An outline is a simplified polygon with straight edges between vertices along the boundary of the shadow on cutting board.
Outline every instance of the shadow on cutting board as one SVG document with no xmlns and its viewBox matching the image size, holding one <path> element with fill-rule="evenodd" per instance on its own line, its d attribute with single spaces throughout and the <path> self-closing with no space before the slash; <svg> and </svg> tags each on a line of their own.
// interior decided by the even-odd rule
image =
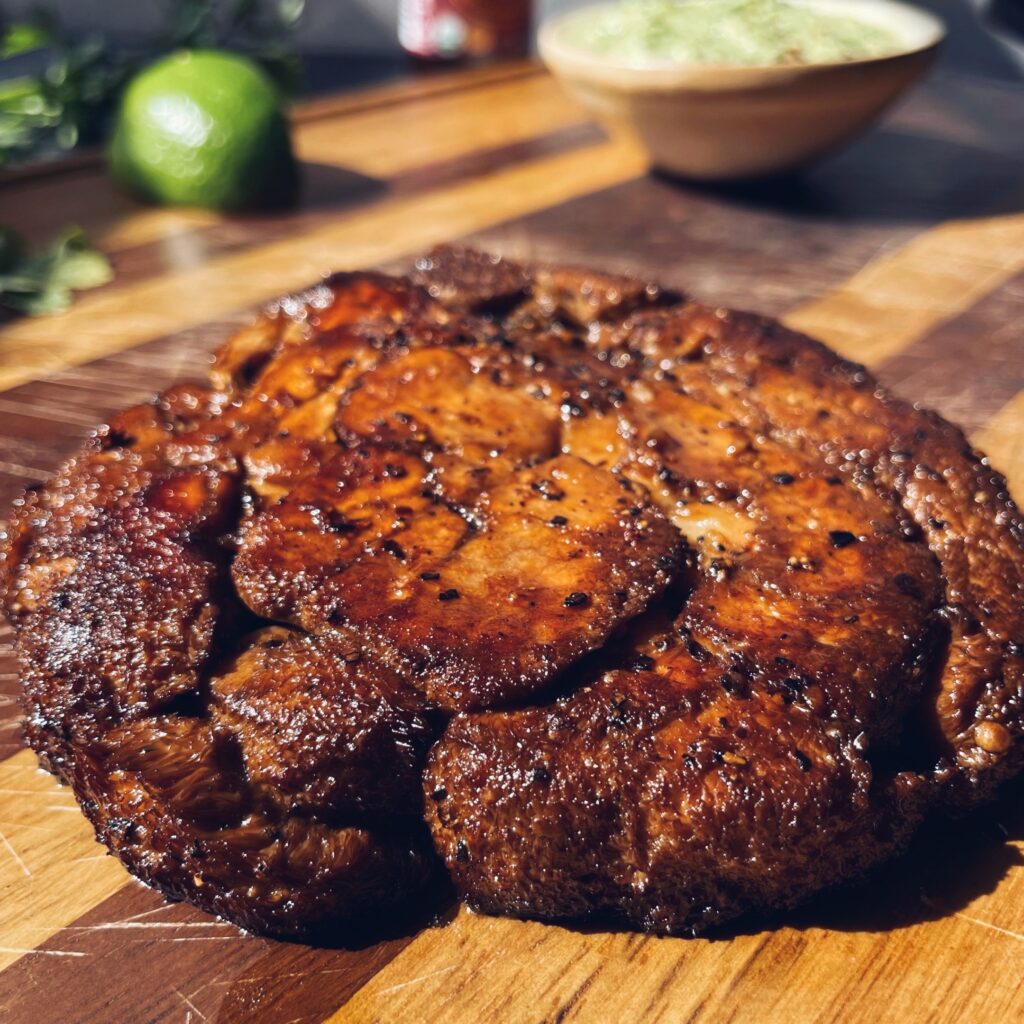
<svg viewBox="0 0 1024 1024">
<path fill-rule="evenodd" d="M 771 915 L 749 915 L 738 922 L 700 934 L 703 939 L 718 941 L 780 928 L 817 929 L 852 932 L 888 932 L 944 918 L 962 910 L 981 897 L 993 892 L 1011 869 L 1024 864 L 1024 853 L 1012 844 L 1024 840 L 1024 778 L 1008 785 L 997 803 L 956 819 L 938 819 L 925 823 L 906 852 L 879 867 L 863 880 L 819 895 L 794 910 Z M 378 920 L 371 929 L 323 936 L 317 944 L 331 948 L 357 949 L 404 937 L 410 938 L 423 929 L 447 925 L 459 909 L 451 887 L 439 881 L 418 905 L 400 919 Z M 583 934 L 630 931 L 605 922 L 582 923 L 563 920 L 557 926 Z"/>
<path fill-rule="evenodd" d="M 957 141 L 886 130 L 872 132 L 848 151 L 803 172 L 767 180 L 718 186 L 702 186 L 679 182 L 684 187 L 706 192 L 740 206 L 807 219 L 825 218 L 837 222 L 924 223 L 1012 213 L 1024 210 L 1024 153 L 997 152 Z"/>
<path fill-rule="evenodd" d="M 982 896 L 992 893 L 1011 869 L 1024 864 L 1024 853 L 1012 843 L 1024 840 L 1024 779 L 1008 785 L 999 802 L 958 819 L 930 821 L 918 832 L 907 853 L 881 866 L 863 881 L 818 896 L 795 911 L 741 923 L 737 928 L 725 929 L 707 937 L 722 938 L 784 926 L 800 929 L 818 928 L 852 932 L 878 932 L 891 931 L 947 917 L 963 909 Z"/>
</svg>

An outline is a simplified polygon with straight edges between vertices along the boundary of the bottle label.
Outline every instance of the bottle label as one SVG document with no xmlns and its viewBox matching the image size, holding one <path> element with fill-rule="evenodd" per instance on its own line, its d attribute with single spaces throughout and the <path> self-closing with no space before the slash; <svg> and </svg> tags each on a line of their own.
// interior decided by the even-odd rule
<svg viewBox="0 0 1024 1024">
<path fill-rule="evenodd" d="M 457 57 L 464 54 L 468 35 L 468 27 L 463 17 L 446 0 L 404 0 L 400 8 L 399 27 L 399 42 L 408 52 L 427 57 Z"/>
<path fill-rule="evenodd" d="M 528 42 L 531 6 L 528 0 L 402 0 L 399 10 L 399 41 L 407 52 L 426 58 L 456 58 L 468 55 L 478 57 L 523 52 Z"/>
</svg>

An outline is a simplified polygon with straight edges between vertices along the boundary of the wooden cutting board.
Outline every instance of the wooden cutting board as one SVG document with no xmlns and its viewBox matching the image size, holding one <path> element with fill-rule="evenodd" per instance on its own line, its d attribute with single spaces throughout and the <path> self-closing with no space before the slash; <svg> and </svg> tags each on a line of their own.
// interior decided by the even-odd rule
<svg viewBox="0 0 1024 1024">
<path fill-rule="evenodd" d="M 44 478 L 101 418 L 174 379 L 201 374 L 206 355 L 255 304 L 333 269 L 398 262 L 438 241 L 461 237 L 516 257 L 555 259 L 652 274 L 710 301 L 776 314 L 877 370 L 888 384 L 958 420 L 1024 494 L 1024 89 L 978 79 L 936 76 L 858 145 L 797 183 L 725 192 L 690 188 L 643 174 L 643 159 L 627 140 L 605 138 L 537 67 L 525 65 L 426 80 L 308 106 L 297 114 L 297 144 L 308 169 L 305 205 L 288 216 L 226 220 L 206 213 L 145 209 L 114 193 L 96 162 L 0 180 L 0 218 L 41 240 L 69 220 L 79 223 L 112 255 L 118 278 L 59 317 L 9 324 L 0 337 L 0 503 L 5 509 L 22 487 Z M 254 938 L 188 907 L 171 906 L 133 881 L 94 841 L 71 796 L 19 749 L 16 667 L 5 656 L 0 685 L 0 1018 L 13 1024 L 128 1022 L 514 1022 L 1005 1022 L 1024 1019 L 1024 789 L 1016 787 L 995 807 L 960 823 L 931 826 L 909 855 L 855 889 L 822 898 L 799 912 L 703 939 L 662 939 L 485 918 L 443 907 L 436 921 L 368 938 L 356 948 L 318 949 Z"/>
</svg>

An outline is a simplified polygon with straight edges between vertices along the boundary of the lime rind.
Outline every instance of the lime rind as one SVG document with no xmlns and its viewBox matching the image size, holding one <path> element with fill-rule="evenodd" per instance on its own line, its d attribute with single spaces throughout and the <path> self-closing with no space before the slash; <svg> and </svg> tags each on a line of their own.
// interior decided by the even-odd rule
<svg viewBox="0 0 1024 1024">
<path fill-rule="evenodd" d="M 295 199 L 299 174 L 291 145 L 289 128 L 275 85 L 256 64 L 241 56 L 213 51 L 191 51 L 172 55 L 146 69 L 130 83 L 125 92 L 109 152 L 110 167 L 118 183 L 139 197 L 160 204 L 196 206 L 228 211 L 285 206 Z"/>
</svg>

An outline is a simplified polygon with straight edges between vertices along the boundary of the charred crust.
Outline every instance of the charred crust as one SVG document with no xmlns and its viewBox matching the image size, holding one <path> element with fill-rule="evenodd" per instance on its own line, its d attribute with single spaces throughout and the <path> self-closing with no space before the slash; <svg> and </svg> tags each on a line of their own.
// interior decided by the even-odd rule
<svg viewBox="0 0 1024 1024">
<path fill-rule="evenodd" d="M 654 931 L 686 935 L 754 909 L 788 906 L 899 851 L 933 807 L 975 805 L 1024 767 L 1024 527 L 1003 480 L 950 424 L 889 396 L 866 370 L 767 319 L 705 307 L 643 280 L 562 268 L 528 268 L 485 254 L 443 248 L 420 260 L 410 278 L 346 273 L 275 304 L 217 354 L 211 388 L 183 384 L 119 416 L 44 486 L 33 486 L 14 508 L 1 557 L 8 613 L 16 627 L 29 743 L 72 787 L 101 839 L 142 880 L 257 931 L 302 936 L 417 895 L 445 863 L 466 899 L 485 909 L 551 919 L 592 916 Z"/>
</svg>

